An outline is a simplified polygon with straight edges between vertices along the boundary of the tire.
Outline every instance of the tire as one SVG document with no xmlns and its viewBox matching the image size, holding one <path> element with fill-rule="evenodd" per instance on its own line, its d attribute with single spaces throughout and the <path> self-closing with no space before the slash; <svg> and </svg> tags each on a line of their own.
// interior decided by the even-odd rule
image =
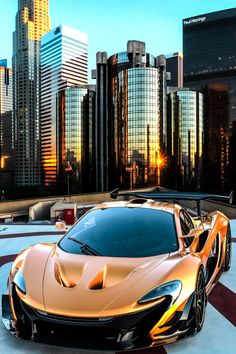
<svg viewBox="0 0 236 354">
<path fill-rule="evenodd" d="M 205 278 L 203 270 L 202 271 L 202 267 L 199 271 L 197 278 L 196 285 L 195 294 L 192 306 L 192 309 L 194 317 L 194 322 L 195 330 L 196 332 L 200 332 L 203 326 L 204 321 L 205 317 L 205 312 L 207 301 L 207 297 L 205 283 Z"/>
<path fill-rule="evenodd" d="M 224 271 L 228 271 L 229 270 L 231 265 L 232 247 L 232 242 L 231 231 L 230 226 L 229 226 L 227 231 L 225 245 L 225 258 L 224 267 Z"/>
</svg>

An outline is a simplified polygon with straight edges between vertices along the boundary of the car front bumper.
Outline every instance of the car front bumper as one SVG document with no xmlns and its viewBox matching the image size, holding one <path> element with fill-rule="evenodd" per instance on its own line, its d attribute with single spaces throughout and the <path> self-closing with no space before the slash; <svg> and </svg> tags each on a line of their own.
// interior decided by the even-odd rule
<svg viewBox="0 0 236 354">
<path fill-rule="evenodd" d="M 181 319 L 183 313 L 177 313 L 167 327 L 167 330 L 163 332 L 161 337 L 157 337 L 154 342 L 149 335 L 150 331 L 168 309 L 170 304 L 169 298 L 162 303 L 147 310 L 125 315 L 107 318 L 76 318 L 53 315 L 33 308 L 27 305 L 18 298 L 19 303 L 22 311 L 27 317 L 30 324 L 30 333 L 28 333 L 27 338 L 19 334 L 18 328 L 19 324 L 13 322 L 9 301 L 9 295 L 2 295 L 2 319 L 5 326 L 11 333 L 20 338 L 55 345 L 93 350 L 112 351 L 121 351 L 147 348 L 166 344 L 184 338 L 189 335 L 194 334 L 189 321 Z"/>
</svg>

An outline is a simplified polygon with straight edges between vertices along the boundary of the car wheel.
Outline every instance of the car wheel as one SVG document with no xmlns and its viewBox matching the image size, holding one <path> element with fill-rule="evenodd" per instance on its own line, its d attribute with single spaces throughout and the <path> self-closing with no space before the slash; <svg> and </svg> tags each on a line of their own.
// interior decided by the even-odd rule
<svg viewBox="0 0 236 354">
<path fill-rule="evenodd" d="M 231 230 L 229 225 L 226 236 L 225 252 L 225 256 L 224 271 L 228 271 L 230 269 L 231 263 L 231 257 L 232 247 L 232 243 Z"/>
<path fill-rule="evenodd" d="M 198 332 L 202 329 L 205 317 L 205 311 L 207 302 L 207 298 L 205 284 L 205 278 L 204 273 L 202 269 L 201 268 L 198 274 L 196 285 L 195 296 L 193 302 L 194 319 L 195 323 L 195 330 Z"/>
</svg>

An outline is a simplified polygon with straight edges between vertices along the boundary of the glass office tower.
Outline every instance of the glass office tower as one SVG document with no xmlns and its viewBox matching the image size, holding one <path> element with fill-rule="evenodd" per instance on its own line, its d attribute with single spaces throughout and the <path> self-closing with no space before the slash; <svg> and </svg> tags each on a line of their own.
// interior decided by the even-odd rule
<svg viewBox="0 0 236 354">
<path fill-rule="evenodd" d="M 18 0 L 18 11 L 16 17 L 16 28 L 13 37 L 13 109 L 14 131 L 15 172 L 15 185 L 18 187 L 37 187 L 41 185 L 40 170 L 40 119 L 39 115 L 40 61 L 40 37 L 50 30 L 50 21 L 48 11 L 48 0 Z"/>
<path fill-rule="evenodd" d="M 60 120 L 60 133 L 58 137 L 59 151 L 59 157 L 58 164 L 59 174 L 57 177 L 60 184 L 60 192 L 68 192 L 68 187 L 70 193 L 78 193 L 95 191 L 95 133 L 94 129 L 95 121 L 95 87 L 91 85 L 85 85 L 83 86 L 76 86 L 68 88 L 59 94 L 60 108 L 59 112 Z"/>
<path fill-rule="evenodd" d="M 226 10 L 197 16 L 183 20 L 183 40 L 184 62 L 184 86 L 201 91 L 204 95 L 204 138 L 203 157 L 204 189 L 210 191 L 221 192 L 225 192 L 235 188 L 236 172 L 236 160 L 235 156 L 236 144 L 236 133 L 235 129 L 236 125 L 236 39 L 235 35 L 236 31 L 236 8 Z"/>
<path fill-rule="evenodd" d="M 166 83 L 165 56 L 156 57 L 145 52 L 145 42 L 133 41 L 128 41 L 126 52 L 117 53 L 106 59 L 106 53 L 98 53 L 97 60 L 97 96 L 99 100 L 99 92 L 107 90 L 107 103 L 108 111 L 104 110 L 103 102 L 97 100 L 97 121 L 99 134 L 106 138 L 107 146 L 103 146 L 101 152 L 103 164 L 98 171 L 104 175 L 98 174 L 98 181 L 102 181 L 103 187 L 108 185 L 110 189 L 118 185 L 122 188 L 135 188 L 160 184 L 160 169 L 165 166 L 159 163 L 165 154 L 166 148 Z M 102 190 L 101 186 L 98 190 Z"/>
<path fill-rule="evenodd" d="M 168 187 L 178 190 L 200 190 L 202 182 L 202 163 L 203 141 L 203 119 L 204 115 L 203 106 L 203 94 L 186 89 L 178 90 L 178 89 L 168 94 L 168 121 L 167 125 L 168 135 L 167 143 L 168 161 Z"/>
<path fill-rule="evenodd" d="M 44 187 L 48 190 L 55 190 L 58 186 L 58 179 L 60 166 L 58 165 L 60 151 L 59 140 L 61 126 L 59 122 L 60 116 L 59 97 L 59 93 L 67 88 L 77 85 L 87 84 L 88 78 L 88 38 L 86 34 L 62 24 L 43 36 L 41 42 L 41 79 L 40 102 L 41 132 L 41 157 Z"/>
<path fill-rule="evenodd" d="M 169 81 L 168 79 L 168 86 L 173 87 L 183 87 L 183 56 L 182 52 L 176 52 L 172 54 L 166 56 L 166 71 L 169 72 L 170 72 L 171 76 Z"/>
<path fill-rule="evenodd" d="M 7 67 L 7 60 L 0 60 L 0 197 L 1 195 L 1 191 L 8 192 L 13 186 L 13 152 L 12 145 L 13 147 L 12 134 L 12 69 Z"/>
</svg>

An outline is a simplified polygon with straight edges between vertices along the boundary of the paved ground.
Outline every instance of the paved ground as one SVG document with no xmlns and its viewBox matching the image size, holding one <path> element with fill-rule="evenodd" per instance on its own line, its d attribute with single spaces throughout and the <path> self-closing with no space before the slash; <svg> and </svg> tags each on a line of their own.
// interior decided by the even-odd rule
<svg viewBox="0 0 236 354">
<path fill-rule="evenodd" d="M 232 266 L 229 272 L 223 274 L 220 281 L 211 293 L 206 313 L 206 318 L 203 330 L 196 336 L 181 342 L 156 349 L 141 351 L 137 351 L 136 354 L 140 353 L 147 354 L 208 354 L 212 353 L 219 354 L 236 354 L 236 276 L 236 220 L 232 222 L 232 228 L 234 240 L 233 247 L 233 257 Z M 60 236 L 54 226 L 31 226 L 10 226 L 0 225 L 0 296 L 6 285 L 6 281 L 11 265 L 11 261 L 19 251 L 32 244 L 42 242 L 54 242 L 58 240 Z M 0 354 L 11 354 L 35 353 L 66 354 L 73 353 L 84 354 L 88 352 L 65 348 L 56 347 L 22 341 L 10 335 L 0 322 Z"/>
</svg>

